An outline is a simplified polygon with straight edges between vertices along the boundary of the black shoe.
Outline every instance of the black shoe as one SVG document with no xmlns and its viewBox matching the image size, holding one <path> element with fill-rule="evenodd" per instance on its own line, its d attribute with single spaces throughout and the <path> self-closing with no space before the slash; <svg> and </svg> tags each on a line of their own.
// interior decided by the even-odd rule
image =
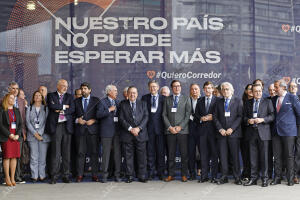
<svg viewBox="0 0 300 200">
<path fill-rule="evenodd" d="M 133 178 L 132 177 L 128 177 L 125 182 L 128 183 L 129 183 L 133 182 Z"/>
<path fill-rule="evenodd" d="M 228 178 L 227 177 L 223 177 L 219 179 L 217 183 L 219 185 L 223 184 L 228 183 Z"/>
<path fill-rule="evenodd" d="M 270 185 L 274 185 L 281 184 L 281 179 L 279 178 L 274 178 L 270 184 Z"/>
<path fill-rule="evenodd" d="M 62 180 L 64 183 L 70 183 L 70 179 L 67 177 L 63 177 Z"/>
<path fill-rule="evenodd" d="M 201 183 L 208 182 L 210 180 L 207 178 L 202 178 L 197 182 Z"/>
<path fill-rule="evenodd" d="M 211 181 L 211 183 L 217 183 L 219 181 L 215 178 L 212 178 Z"/>
<path fill-rule="evenodd" d="M 243 184 L 245 186 L 257 185 L 257 180 L 255 179 L 250 179 L 248 182 Z"/>
<path fill-rule="evenodd" d="M 147 179 L 145 178 L 139 178 L 138 181 L 143 183 L 147 183 Z"/>
<path fill-rule="evenodd" d="M 293 186 L 294 185 L 294 181 L 292 180 L 287 182 L 289 183 L 287 185 L 289 186 Z"/>
<path fill-rule="evenodd" d="M 191 175 L 189 178 L 190 181 L 196 180 L 196 175 Z"/>
<path fill-rule="evenodd" d="M 107 183 L 107 178 L 103 178 L 99 181 L 102 183 Z"/>
<path fill-rule="evenodd" d="M 34 183 L 35 183 L 39 180 L 37 179 L 31 178 L 31 182 Z"/>
<path fill-rule="evenodd" d="M 238 185 L 242 185 L 243 184 L 240 178 L 236 178 L 234 184 Z"/>
<path fill-rule="evenodd" d="M 268 185 L 268 180 L 262 180 L 262 187 L 267 187 Z"/>
<path fill-rule="evenodd" d="M 56 178 L 52 177 L 49 182 L 51 184 L 56 184 Z"/>
<path fill-rule="evenodd" d="M 148 176 L 148 180 L 150 181 L 154 179 L 156 177 L 152 174 Z"/>
<path fill-rule="evenodd" d="M 164 175 L 160 175 L 158 176 L 159 180 L 164 180 L 165 178 L 165 176 Z"/>
<path fill-rule="evenodd" d="M 119 177 L 115 177 L 115 182 L 121 182 L 123 180 Z"/>
</svg>

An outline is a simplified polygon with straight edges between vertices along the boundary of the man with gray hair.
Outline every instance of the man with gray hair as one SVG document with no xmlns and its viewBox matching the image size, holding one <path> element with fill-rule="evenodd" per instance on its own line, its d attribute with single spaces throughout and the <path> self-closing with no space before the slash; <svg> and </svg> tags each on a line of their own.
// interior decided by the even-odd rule
<svg viewBox="0 0 300 200">
<path fill-rule="evenodd" d="M 287 92 L 287 83 L 283 80 L 278 80 L 274 82 L 274 86 L 277 96 L 273 97 L 272 100 L 275 111 L 275 117 L 274 124 L 272 129 L 273 135 L 272 140 L 274 159 L 274 165 L 275 175 L 271 185 L 276 185 L 281 183 L 282 171 L 283 162 L 286 162 L 286 166 L 287 172 L 286 176 L 288 181 L 288 186 L 294 185 L 294 154 L 295 140 L 297 133 L 296 118 L 300 116 L 300 103 L 298 98 L 294 95 Z"/>
<path fill-rule="evenodd" d="M 170 90 L 168 86 L 163 86 L 160 91 L 160 94 L 167 97 L 170 95 Z"/>
<path fill-rule="evenodd" d="M 218 132 L 216 137 L 218 146 L 220 153 L 220 157 L 222 176 L 219 180 L 217 184 L 223 184 L 228 182 L 229 164 L 229 160 L 232 159 L 233 169 L 233 175 L 235 179 L 235 184 L 240 185 L 242 184 L 240 177 L 240 168 L 239 153 L 240 139 L 242 135 L 241 130 L 241 125 L 243 113 L 242 102 L 239 98 L 233 97 L 234 91 L 232 84 L 228 82 L 221 83 L 221 90 L 223 98 L 217 101 L 215 106 L 215 110 L 213 114 L 213 120 L 215 125 Z M 230 153 L 230 155 L 227 154 Z"/>
<path fill-rule="evenodd" d="M 102 177 L 101 182 L 105 183 L 107 182 L 109 161 L 112 148 L 113 146 L 113 152 L 115 171 L 114 170 L 115 182 L 121 182 L 120 176 L 121 158 L 120 138 L 119 123 L 118 125 L 119 102 L 117 99 L 118 92 L 116 86 L 112 85 L 107 85 L 105 91 L 107 97 L 101 99 L 98 108 L 97 113 L 97 117 L 99 120 L 100 133 L 102 149 L 102 162 L 101 166 L 102 172 Z"/>
</svg>

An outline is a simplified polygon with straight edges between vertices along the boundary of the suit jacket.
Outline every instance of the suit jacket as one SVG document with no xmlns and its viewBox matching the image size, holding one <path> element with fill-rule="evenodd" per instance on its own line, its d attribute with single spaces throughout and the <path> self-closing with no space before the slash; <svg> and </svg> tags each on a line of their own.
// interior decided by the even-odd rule
<svg viewBox="0 0 300 200">
<path fill-rule="evenodd" d="M 60 104 L 59 100 L 59 96 L 57 92 L 52 92 L 54 93 L 48 93 L 47 98 L 47 104 L 49 109 L 49 113 L 47 119 L 46 125 L 46 129 L 48 134 L 52 135 L 56 133 L 56 128 L 58 123 L 59 113 L 54 111 L 59 110 L 63 110 L 63 105 L 69 105 L 69 109 L 64 110 L 65 116 L 67 120 L 66 122 L 66 126 L 68 134 L 73 134 L 73 128 L 74 130 L 73 123 L 73 114 L 75 109 L 74 106 L 73 96 L 71 94 L 67 93 L 64 94 L 62 104 Z"/>
<path fill-rule="evenodd" d="M 9 116 L 8 111 L 3 110 L 3 108 L 0 108 L 0 143 L 5 142 L 8 140 L 10 134 L 9 129 L 9 124 L 10 126 L 9 120 Z M 22 141 L 23 140 L 22 133 L 22 120 L 21 115 L 19 111 L 19 109 L 14 107 L 13 109 L 16 117 L 16 135 L 19 135 L 19 137 L 18 141 Z"/>
<path fill-rule="evenodd" d="M 232 97 L 229 104 L 230 116 L 231 117 L 225 117 L 225 110 L 224 106 L 225 104 L 225 100 L 226 99 L 222 98 L 217 101 L 215 106 L 215 110 L 213 114 L 213 120 L 217 130 L 216 134 L 218 138 L 220 138 L 224 137 L 219 132 L 220 129 L 224 129 L 226 130 L 230 128 L 233 129 L 233 133 L 228 137 L 240 138 L 242 135 L 241 129 L 241 125 L 243 113 L 243 108 L 242 101 L 236 97 Z"/>
<path fill-rule="evenodd" d="M 161 135 L 164 133 L 164 125 L 162 117 L 163 105 L 163 104 L 165 97 L 161 95 L 159 95 L 158 99 L 158 103 L 156 112 L 154 113 L 151 112 L 151 93 L 144 95 L 141 100 L 145 102 L 146 102 L 149 115 L 149 119 L 147 125 L 148 134 L 152 134 Z"/>
<path fill-rule="evenodd" d="M 297 116 L 296 118 L 296 122 L 297 126 L 300 126 L 300 116 Z M 298 95 L 298 99 L 300 102 L 300 95 Z"/>
<path fill-rule="evenodd" d="M 37 131 L 43 138 L 43 142 L 50 142 L 50 136 L 44 132 L 45 128 L 46 121 L 48 113 L 48 108 L 43 105 L 41 105 L 39 113 L 39 127 L 37 130 L 35 127 L 36 112 L 35 107 L 33 104 L 32 106 L 28 107 L 26 114 L 26 124 L 28 129 L 27 136 L 27 141 L 34 141 L 38 140 L 34 137 L 34 135 Z"/>
<path fill-rule="evenodd" d="M 117 109 L 116 113 L 114 112 L 109 112 L 109 107 L 111 107 L 111 103 L 108 97 L 101 99 L 97 110 L 97 118 L 99 119 L 100 137 L 107 138 L 111 138 L 115 136 L 113 135 L 119 135 L 120 128 L 119 123 L 120 122 L 114 122 L 114 117 L 118 117 L 119 115 L 120 108 L 120 104 L 118 100 L 115 100 L 115 102 Z"/>
<path fill-rule="evenodd" d="M 182 130 L 178 133 L 181 134 L 188 134 L 189 132 L 188 124 L 189 122 L 191 111 L 191 103 L 190 98 L 185 96 L 181 94 L 179 97 L 179 100 L 177 108 L 177 112 L 171 112 L 172 106 L 173 108 L 173 95 L 170 96 L 165 98 L 163 108 L 163 118 L 165 126 L 165 133 L 167 134 L 171 134 L 171 133 L 168 129 L 171 125 L 172 127 L 177 126 L 181 126 Z"/>
<path fill-rule="evenodd" d="M 26 108 L 25 104 L 25 100 L 18 97 L 17 99 L 18 103 L 18 107 L 22 120 L 22 130 L 23 136 L 26 135 L 26 114 L 25 110 Z"/>
<path fill-rule="evenodd" d="M 271 133 L 270 124 L 274 119 L 274 110 L 273 105 L 271 100 L 266 98 L 261 98 L 257 115 L 258 118 L 264 118 L 264 122 L 257 125 L 258 132 L 261 140 L 265 141 L 267 140 L 271 140 Z M 243 114 L 244 112 L 243 121 L 246 126 L 245 137 L 246 141 L 247 140 L 251 138 L 253 134 L 253 125 L 248 124 L 248 120 L 253 118 L 253 111 L 254 99 L 252 99 L 245 101 Z"/>
<path fill-rule="evenodd" d="M 297 136 L 296 118 L 300 116 L 300 103 L 297 97 L 297 96 L 287 93 L 282 102 L 281 108 L 280 109 L 278 113 L 277 112 L 276 108 L 276 104 L 278 97 L 278 96 L 273 97 L 272 100 L 274 108 L 275 118 L 274 122 L 273 129 L 272 128 L 273 135 L 286 136 Z"/>
<path fill-rule="evenodd" d="M 199 102 L 199 100 L 200 98 L 197 99 L 196 107 L 195 108 L 195 112 L 193 109 L 193 105 L 192 101 L 193 103 L 192 97 L 188 98 L 190 99 L 191 105 L 191 114 L 194 119 L 192 121 L 190 116 L 190 118 L 188 126 L 189 126 L 189 132 L 190 136 L 192 134 L 197 135 L 198 133 L 198 126 L 197 128 L 199 121 L 195 120 L 195 114 L 197 106 Z"/>
<path fill-rule="evenodd" d="M 218 97 L 212 96 L 212 97 L 208 111 L 209 112 L 206 112 L 205 103 L 205 95 L 198 100 L 198 101 L 195 112 L 194 122 L 197 122 L 198 131 L 199 135 L 203 135 L 206 133 L 208 133 L 208 135 L 213 137 L 215 136 L 216 128 L 214 123 L 213 120 L 204 122 L 200 121 L 201 117 L 205 116 L 209 114 L 213 114 Z"/>
<path fill-rule="evenodd" d="M 133 117 L 133 112 L 129 100 L 128 100 L 121 102 L 120 108 L 120 112 L 119 121 L 122 127 L 121 130 L 121 140 L 124 142 L 131 142 L 135 137 L 138 141 L 143 142 L 148 140 L 147 126 L 148 118 L 148 112 L 146 103 L 140 100 L 136 100 L 136 116 L 134 120 Z M 141 130 L 138 136 L 133 136 L 128 130 L 131 125 L 132 128 L 139 127 Z"/>
<path fill-rule="evenodd" d="M 85 112 L 84 113 L 82 101 L 83 97 L 78 98 L 74 100 L 74 104 L 75 110 L 73 115 L 75 120 L 78 118 L 83 117 L 84 120 L 97 119 L 96 113 L 98 108 L 99 98 L 91 96 L 87 107 L 87 111 Z M 75 123 L 75 135 L 98 134 L 98 121 L 95 122 L 95 123 L 89 126 L 85 124 L 86 125 L 82 125 L 78 123 Z"/>
</svg>

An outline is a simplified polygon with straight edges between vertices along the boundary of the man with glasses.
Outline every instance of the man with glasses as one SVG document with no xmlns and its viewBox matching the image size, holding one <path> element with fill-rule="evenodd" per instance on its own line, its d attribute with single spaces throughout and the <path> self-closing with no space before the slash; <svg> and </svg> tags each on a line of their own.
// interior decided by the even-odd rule
<svg viewBox="0 0 300 200">
<path fill-rule="evenodd" d="M 163 107 L 163 119 L 165 126 L 165 132 L 167 135 L 168 157 L 168 170 L 169 174 L 165 181 L 168 182 L 174 180 L 176 165 L 175 159 L 176 155 L 176 148 L 178 143 L 181 156 L 181 170 L 182 182 L 187 182 L 188 166 L 188 139 L 189 129 L 188 125 L 191 113 L 191 102 L 189 98 L 181 94 L 181 82 L 178 80 L 174 80 L 171 82 L 171 86 L 173 94 L 165 99 Z"/>
</svg>

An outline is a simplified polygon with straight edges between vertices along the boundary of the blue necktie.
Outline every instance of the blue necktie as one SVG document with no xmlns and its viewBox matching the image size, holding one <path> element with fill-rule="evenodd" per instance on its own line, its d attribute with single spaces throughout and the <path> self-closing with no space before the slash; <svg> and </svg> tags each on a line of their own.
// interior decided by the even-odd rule
<svg viewBox="0 0 300 200">
<path fill-rule="evenodd" d="M 229 106 L 229 101 L 228 97 L 225 101 L 225 112 L 226 112 L 230 111 L 228 110 Z"/>
<path fill-rule="evenodd" d="M 178 96 L 175 96 L 175 99 L 173 105 L 174 108 L 177 108 L 178 104 Z"/>
<path fill-rule="evenodd" d="M 206 103 L 206 113 L 208 113 L 210 104 L 210 98 L 207 98 Z"/>
<path fill-rule="evenodd" d="M 258 100 L 255 100 L 254 109 L 254 113 L 258 113 Z"/>
<path fill-rule="evenodd" d="M 84 100 L 84 112 L 86 113 L 88 105 L 88 99 L 86 97 Z"/>
<path fill-rule="evenodd" d="M 111 106 L 116 106 L 115 102 L 116 101 L 112 99 L 111 102 Z M 116 114 L 117 108 L 117 106 L 115 110 L 114 109 L 114 114 Z"/>
<path fill-rule="evenodd" d="M 131 103 L 131 105 L 133 113 L 133 117 L 135 120 L 136 112 L 136 103 Z"/>
<path fill-rule="evenodd" d="M 156 96 L 152 96 L 152 107 L 155 108 L 156 108 L 156 99 L 157 97 Z"/>
</svg>

